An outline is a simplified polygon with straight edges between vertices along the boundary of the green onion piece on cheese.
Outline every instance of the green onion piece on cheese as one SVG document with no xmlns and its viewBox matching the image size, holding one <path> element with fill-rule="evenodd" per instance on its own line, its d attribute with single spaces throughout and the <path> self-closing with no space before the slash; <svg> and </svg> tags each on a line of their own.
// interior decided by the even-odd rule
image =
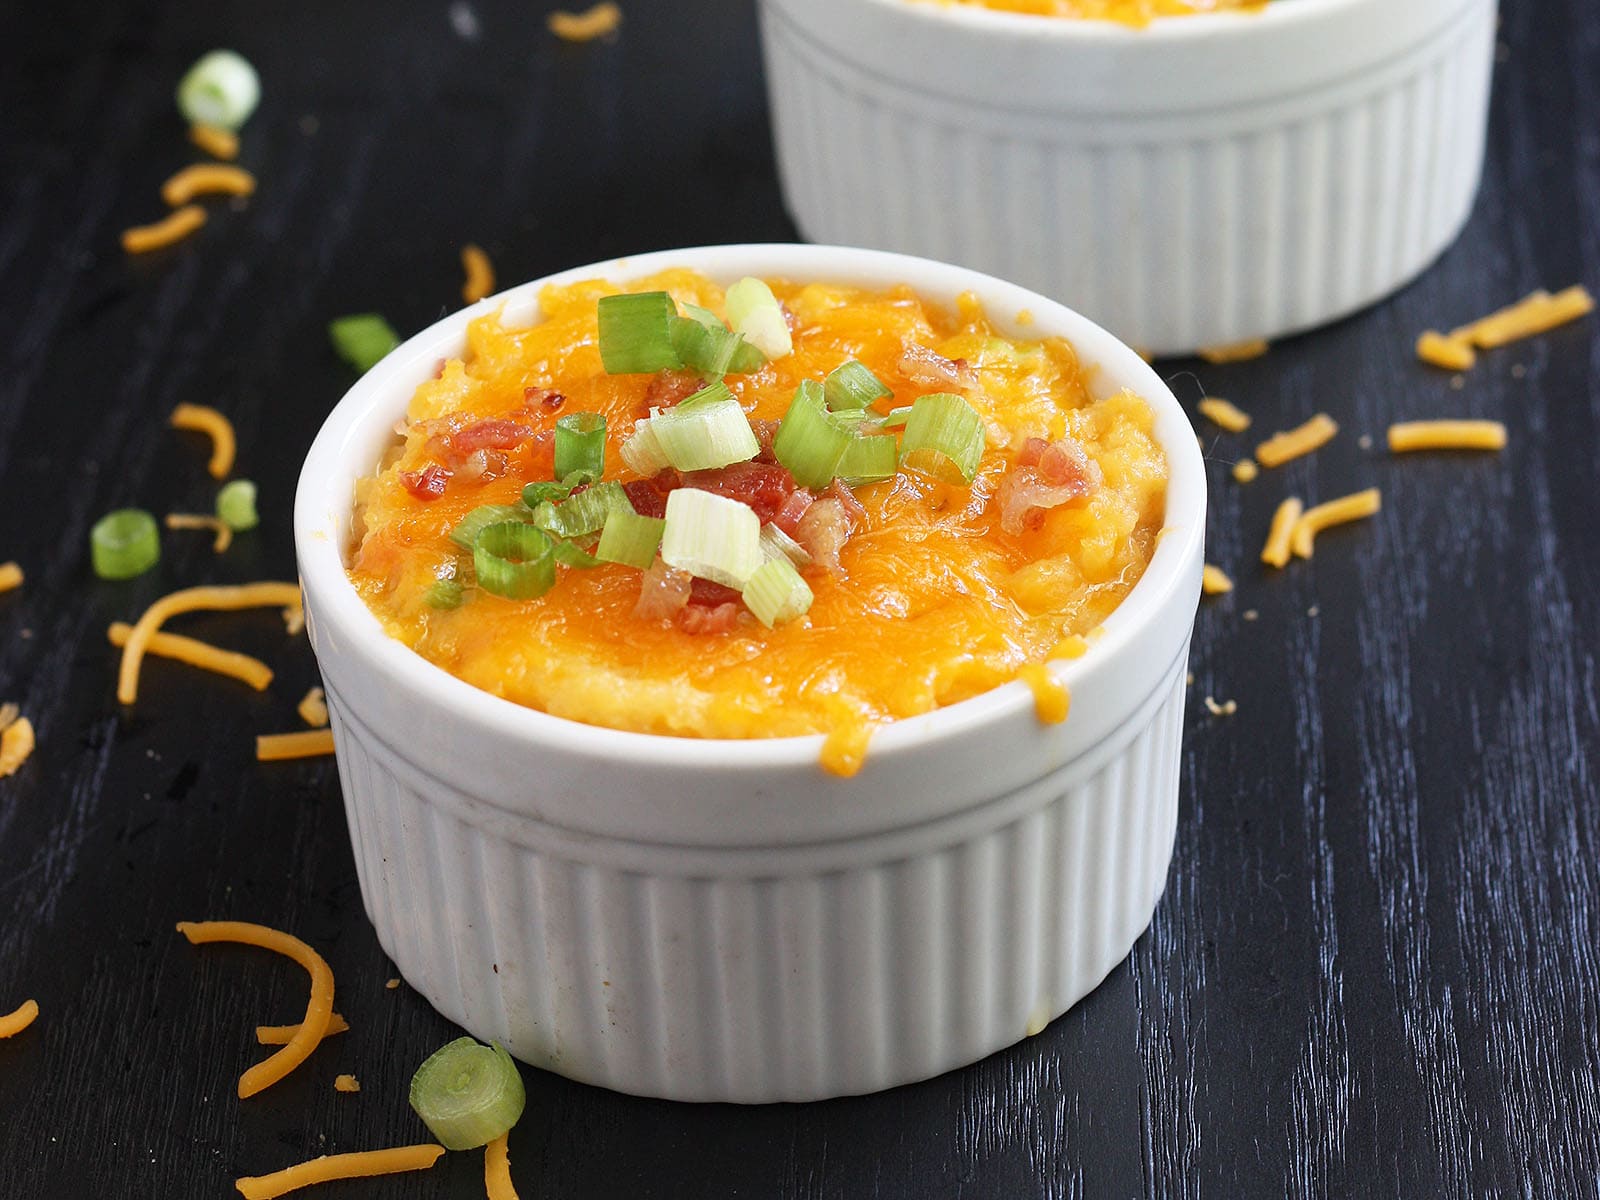
<svg viewBox="0 0 1600 1200">
<path fill-rule="evenodd" d="M 855 437 L 848 445 L 837 467 L 837 475 L 847 486 L 856 487 L 889 479 L 895 475 L 898 464 L 898 449 L 895 437 L 885 433 Z"/>
<path fill-rule="evenodd" d="M 893 393 L 873 372 L 858 360 L 851 359 L 829 373 L 824 382 L 825 399 L 830 410 L 865 409 L 879 399 L 890 397 Z"/>
<path fill-rule="evenodd" d="M 232 530 L 238 532 L 254 528 L 260 523 L 257 508 L 257 485 L 248 479 L 237 479 L 225 484 L 218 493 L 215 508 L 217 517 Z"/>
<path fill-rule="evenodd" d="M 729 330 L 707 310 L 697 309 L 694 316 L 674 318 L 671 329 L 673 345 L 684 366 L 698 371 L 706 377 L 719 379 L 727 373 L 747 373 L 759 369 L 766 361 L 765 355 L 741 336 Z M 711 316 L 713 323 L 708 324 L 699 317 L 699 312 Z"/>
<path fill-rule="evenodd" d="M 887 429 L 904 427 L 908 420 L 914 406 L 903 406 L 891 409 L 878 423 L 881 428 Z"/>
<path fill-rule="evenodd" d="M 765 559 L 760 544 L 761 520 L 749 505 L 699 489 L 679 487 L 668 495 L 660 555 L 668 566 L 740 590 Z"/>
<path fill-rule="evenodd" d="M 181 114 L 191 124 L 214 126 L 237 132 L 255 110 L 260 98 L 259 76 L 250 62 L 232 50 L 214 50 L 201 57 L 182 77 L 176 91 L 176 102 Z"/>
<path fill-rule="evenodd" d="M 667 458 L 654 429 L 655 417 L 637 420 L 633 431 L 620 447 L 620 453 L 624 461 L 632 470 L 645 477 L 652 476 L 671 465 Z"/>
<path fill-rule="evenodd" d="M 919 397 L 912 406 L 900 447 L 900 465 L 949 483 L 972 483 L 986 446 L 982 418 L 965 398 L 951 393 L 936 393 Z"/>
<path fill-rule="evenodd" d="M 599 566 L 602 560 L 571 541 L 560 540 L 555 542 L 554 554 L 557 562 L 567 566 L 582 569 L 591 569 Z"/>
<path fill-rule="evenodd" d="M 464 587 L 460 580 L 453 578 L 438 579 L 431 585 L 424 597 L 429 607 L 440 610 L 451 610 L 460 606 L 464 598 Z"/>
<path fill-rule="evenodd" d="M 522 502 L 530 509 L 535 509 L 544 502 L 558 503 L 568 497 L 576 484 L 556 481 L 536 481 L 525 485 L 522 492 Z"/>
<path fill-rule="evenodd" d="M 832 482 L 841 459 L 853 438 L 851 422 L 839 420 L 825 408 L 823 386 L 814 380 L 805 380 L 800 385 L 782 421 L 773 443 L 773 454 L 801 486 L 824 489 Z"/>
<path fill-rule="evenodd" d="M 630 510 L 614 509 L 607 517 L 595 554 L 597 558 L 642 569 L 649 568 L 655 557 L 662 538 L 665 525 L 665 520 L 640 515 Z"/>
<path fill-rule="evenodd" d="M 606 417 L 597 412 L 581 412 L 561 416 L 556 423 L 554 442 L 554 474 L 558 480 L 577 482 L 593 482 L 603 476 L 606 433 Z M 573 481 L 574 475 L 582 477 Z"/>
<path fill-rule="evenodd" d="M 329 339 L 339 356 L 357 371 L 365 373 L 399 345 L 400 338 L 382 315 L 374 313 L 348 315 L 335 319 L 328 326 Z"/>
<path fill-rule="evenodd" d="M 483 505 L 469 511 L 452 530 L 449 537 L 457 545 L 468 550 L 473 550 L 479 532 L 491 525 L 509 521 L 527 522 L 531 516 L 529 509 L 520 505 Z"/>
<path fill-rule="evenodd" d="M 481 529 L 472 545 L 474 566 L 478 586 L 484 591 L 510 599 L 531 599 L 542 595 L 554 585 L 556 577 L 554 543 L 546 533 L 532 525 L 517 521 L 503 521 Z"/>
<path fill-rule="evenodd" d="M 793 348 L 792 339 L 782 307 L 766 283 L 753 277 L 745 277 L 730 287 L 725 294 L 725 306 L 731 328 L 761 351 L 769 359 L 780 359 L 791 353 Z"/>
<path fill-rule="evenodd" d="M 760 445 L 744 411 L 723 382 L 717 381 L 679 404 L 650 418 L 649 427 L 667 464 L 681 471 L 713 469 L 752 459 L 760 452 Z"/>
<path fill-rule="evenodd" d="M 770 558 L 751 575 L 742 592 L 745 604 L 767 628 L 792 620 L 808 611 L 813 601 L 813 592 L 791 562 L 785 557 Z"/>
<path fill-rule="evenodd" d="M 769 523 L 762 526 L 760 540 L 762 551 L 766 558 L 784 557 L 799 569 L 811 564 L 813 560 L 812 555 L 797 541 L 775 525 Z"/>
<path fill-rule="evenodd" d="M 126 580 L 142 574 L 158 563 L 160 555 L 159 527 L 153 515 L 143 510 L 130 508 L 112 511 L 95 523 L 90 532 L 91 560 L 93 571 L 100 578 L 110 580 Z"/>
<path fill-rule="evenodd" d="M 587 487 L 558 504 L 546 502 L 535 508 L 532 518 L 534 525 L 559 538 L 568 539 L 590 535 L 600 531 L 611 512 L 620 509 L 632 512 L 632 507 L 620 483 L 608 481 Z"/>
<path fill-rule="evenodd" d="M 606 296 L 598 300 L 599 348 L 605 372 L 612 374 L 654 373 L 664 369 L 676 369 L 682 365 L 671 339 L 671 323 L 677 316 L 676 304 L 666 291 Z"/>
<path fill-rule="evenodd" d="M 446 1044 L 421 1064 L 410 1083 L 410 1104 L 439 1143 L 454 1151 L 478 1148 L 507 1132 L 521 1118 L 525 1105 L 525 1089 L 515 1062 L 500 1045 L 484 1046 L 467 1036 Z"/>
</svg>

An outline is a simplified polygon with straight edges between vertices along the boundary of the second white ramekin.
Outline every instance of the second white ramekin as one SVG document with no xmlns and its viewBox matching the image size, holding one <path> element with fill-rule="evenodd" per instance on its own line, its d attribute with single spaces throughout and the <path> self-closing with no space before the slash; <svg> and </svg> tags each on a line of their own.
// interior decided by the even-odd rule
<svg viewBox="0 0 1600 1200">
<path fill-rule="evenodd" d="M 1131 387 L 1151 402 L 1171 469 L 1164 529 L 1150 566 L 1083 659 L 1052 665 L 1075 699 L 1065 724 L 1041 726 L 1022 683 L 882 728 L 855 779 L 834 779 L 819 768 L 820 737 L 720 741 L 647 736 L 572 723 L 495 698 L 440 670 L 385 634 L 345 575 L 353 485 L 376 466 L 412 393 L 444 357 L 463 354 L 468 320 L 503 303 L 509 323 L 536 320 L 541 280 L 455 314 L 417 335 L 366 375 L 334 410 L 309 453 L 296 497 L 295 534 L 310 633 L 325 683 L 363 900 L 381 943 L 406 979 L 447 1017 L 527 1061 L 577 1079 L 635 1093 L 690 1100 L 805 1100 L 876 1090 L 962 1066 L 1037 1031 L 1100 983 L 1146 926 L 1164 885 L 1174 839 L 1187 646 L 1198 601 L 1205 505 L 1204 471 L 1189 421 L 1159 378 L 1131 351 L 1083 318 L 1037 295 L 973 272 L 895 255 L 827 247 L 738 246 L 659 253 L 581 268 L 554 279 L 632 279 L 675 265 L 727 282 L 746 274 L 880 286 L 905 283 L 937 302 L 975 291 L 998 323 L 1026 336 L 1066 335 L 1095 371 L 1097 392 Z M 1024 308 L 1034 315 L 1025 333 L 1011 319 Z"/>
<path fill-rule="evenodd" d="M 1265 10 L 1167 18 L 1142 29 L 915 0 L 761 0 L 762 34 L 779 169 L 787 204 L 803 235 L 816 241 L 875 246 L 963 263 L 1069 302 L 1131 344 L 1161 354 L 1281 335 L 1319 325 L 1371 303 L 1417 275 L 1457 236 L 1468 215 L 1482 168 L 1497 0 L 1275 0 Z"/>
</svg>

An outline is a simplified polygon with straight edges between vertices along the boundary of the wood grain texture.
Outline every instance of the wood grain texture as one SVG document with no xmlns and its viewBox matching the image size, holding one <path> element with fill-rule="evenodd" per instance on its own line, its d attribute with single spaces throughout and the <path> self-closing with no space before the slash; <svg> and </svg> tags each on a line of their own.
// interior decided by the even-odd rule
<svg viewBox="0 0 1600 1200">
<path fill-rule="evenodd" d="M 253 734 L 290 727 L 315 665 L 272 613 L 189 619 L 186 630 L 265 658 L 279 675 L 267 694 L 154 660 L 136 711 L 118 711 L 104 627 L 177 585 L 291 575 L 289 504 L 302 453 L 350 379 L 325 346 L 329 317 L 374 308 L 413 331 L 457 304 L 460 243 L 484 244 L 507 283 L 612 254 L 676 245 L 793 237 L 776 190 L 751 6 L 732 0 L 630 6 L 619 39 L 577 48 L 548 37 L 539 6 L 472 0 L 478 35 L 464 38 L 443 0 L 371 6 L 69 0 L 0 8 L 0 553 L 23 562 L 28 584 L 0 600 L 0 700 L 16 699 L 39 729 L 39 752 L 0 795 L 0 1009 L 36 996 L 39 1023 L 0 1047 L 0 1197 L 220 1197 L 234 1179 L 312 1155 L 417 1140 L 404 1089 L 417 1062 L 455 1032 L 406 987 L 396 990 L 363 913 L 331 763 L 254 764 Z M 1322 452 L 1238 487 L 1227 470 L 1254 442 L 1202 428 L 1214 482 L 1210 554 L 1240 585 L 1199 613 L 1176 861 L 1150 931 L 1098 991 L 1038 1038 L 954 1075 L 875 1097 L 760 1109 L 671 1105 L 609 1094 L 528 1070 L 529 1113 L 511 1137 L 512 1170 L 524 1196 L 555 1200 L 631 1197 L 923 1198 L 1600 1196 L 1600 327 L 1592 320 L 1486 356 L 1461 387 L 1410 359 L 1416 332 L 1478 315 L 1540 286 L 1600 281 L 1600 9 L 1570 2 L 1506 6 L 1485 186 L 1466 237 L 1420 280 L 1384 305 L 1241 365 L 1162 364 L 1186 404 L 1208 391 L 1237 401 L 1267 431 L 1327 410 L 1346 432 Z M 261 190 L 239 211 L 223 203 L 193 243 L 136 261 L 120 255 L 117 232 L 159 214 L 158 183 L 192 157 L 170 99 L 181 69 L 211 45 L 235 45 L 261 66 L 266 98 L 242 143 Z M 177 402 L 214 403 L 233 418 L 267 520 L 218 559 L 203 537 L 168 536 L 160 569 L 124 585 L 94 582 L 86 567 L 86 527 L 108 508 L 207 509 L 214 493 L 199 445 L 164 428 Z M 245 1103 L 233 1095 L 258 1023 L 296 1020 L 305 1001 L 299 970 L 256 951 L 184 944 L 175 920 L 231 916 L 288 927 L 328 955 L 351 1027 L 287 1082 Z M 1377 519 L 1323 536 L 1313 561 L 1268 574 L 1254 561 L 1271 509 L 1286 492 L 1322 500 L 1372 483 L 1386 495 Z M 1512 443 L 1502 456 L 1386 456 L 1381 435 L 1390 420 L 1450 414 L 1506 420 Z M 430 1174 L 340 1186 L 351 1199 L 481 1196 L 478 1157 L 451 1154 Z M 1238 700 L 1235 716 L 1210 716 L 1202 697 Z M 343 1071 L 361 1078 L 358 1096 L 332 1090 Z"/>
</svg>

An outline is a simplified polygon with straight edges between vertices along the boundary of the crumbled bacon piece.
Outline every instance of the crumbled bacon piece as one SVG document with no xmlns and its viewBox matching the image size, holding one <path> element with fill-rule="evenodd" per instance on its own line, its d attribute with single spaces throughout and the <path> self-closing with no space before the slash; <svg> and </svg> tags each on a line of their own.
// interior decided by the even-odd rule
<svg viewBox="0 0 1600 1200">
<path fill-rule="evenodd" d="M 683 485 L 711 492 L 750 505 L 764 524 L 772 519 L 798 487 L 788 470 L 776 464 L 744 462 L 713 470 L 693 472 L 683 476 Z"/>
<path fill-rule="evenodd" d="M 452 476 L 452 471 L 436 463 L 431 463 L 419 471 L 405 471 L 400 473 L 401 483 L 411 495 L 425 502 L 434 500 L 444 495 L 448 483 Z"/>
<path fill-rule="evenodd" d="M 697 373 L 686 371 L 664 370 L 655 375 L 648 386 L 644 399 L 644 407 L 663 409 L 673 407 L 704 387 L 704 381 Z"/>
<path fill-rule="evenodd" d="M 452 450 L 462 456 L 469 455 L 480 449 L 504 450 L 513 448 L 536 435 L 538 431 L 530 426 L 504 418 L 490 418 L 475 422 L 448 436 Z"/>
<path fill-rule="evenodd" d="M 1045 450 L 1050 444 L 1046 439 L 1037 437 L 1027 437 L 1014 465 L 1021 466 L 1037 466 Z"/>
<path fill-rule="evenodd" d="M 760 448 L 755 458 L 756 462 L 773 464 L 777 461 L 773 452 L 773 445 L 781 422 L 750 417 L 749 423 L 757 439 Z"/>
<path fill-rule="evenodd" d="M 742 606 L 737 603 L 730 602 L 711 607 L 692 604 L 680 610 L 676 618 L 677 625 L 685 634 L 704 635 L 726 632 L 737 625 Z"/>
<path fill-rule="evenodd" d="M 742 596 L 738 590 L 706 579 L 695 578 L 691 586 L 688 604 L 714 608 L 723 604 L 741 602 Z"/>
<path fill-rule="evenodd" d="M 792 537 L 800 520 L 811 506 L 814 500 L 812 493 L 806 488 L 799 488 L 786 498 L 783 504 L 771 519 L 771 524 Z"/>
<path fill-rule="evenodd" d="M 548 412 L 557 412 L 566 404 L 567 398 L 561 393 L 552 389 L 535 386 L 529 386 L 524 388 L 524 406 L 530 410 L 541 409 Z"/>
<path fill-rule="evenodd" d="M 508 458 L 503 452 L 481 448 L 472 452 L 459 465 L 457 473 L 465 483 L 484 483 L 500 477 L 505 473 L 508 466 Z"/>
<path fill-rule="evenodd" d="M 1002 530 L 1011 534 L 1036 529 L 1043 523 L 1045 512 L 1090 494 L 1103 480 L 1102 472 L 1079 443 L 1069 438 L 1051 443 L 1031 437 L 1025 444 L 1015 466 L 1002 479 L 996 493 L 1000 508 Z"/>
<path fill-rule="evenodd" d="M 633 610 L 634 616 L 648 620 L 672 620 L 683 610 L 690 596 L 693 580 L 689 573 L 667 566 L 658 557 L 642 575 L 640 596 Z"/>
<path fill-rule="evenodd" d="M 638 515 L 660 518 L 665 515 L 666 496 L 680 484 L 680 477 L 674 469 L 666 468 L 650 479 L 638 479 L 623 484 L 623 488 Z"/>
<path fill-rule="evenodd" d="M 909 379 L 919 384 L 953 388 L 968 388 L 976 386 L 977 380 L 976 372 L 962 359 L 951 360 L 920 344 L 906 343 L 899 362 L 900 371 Z"/>
<path fill-rule="evenodd" d="M 852 533 L 850 515 L 838 498 L 828 497 L 816 501 L 810 506 L 798 523 L 793 536 L 811 555 L 816 564 L 833 574 L 841 573 L 840 552 Z"/>
<path fill-rule="evenodd" d="M 834 479 L 828 493 L 839 501 L 851 519 L 853 528 L 856 523 L 866 523 L 867 512 L 854 493 L 842 480 Z"/>
</svg>

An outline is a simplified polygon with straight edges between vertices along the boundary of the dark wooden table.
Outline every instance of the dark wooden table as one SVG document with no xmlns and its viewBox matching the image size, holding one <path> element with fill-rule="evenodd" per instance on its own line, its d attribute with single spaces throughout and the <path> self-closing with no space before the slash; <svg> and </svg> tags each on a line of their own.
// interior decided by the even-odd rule
<svg viewBox="0 0 1600 1200">
<path fill-rule="evenodd" d="M 187 621 L 187 629 L 265 656 L 280 673 L 267 694 L 156 661 L 134 712 L 118 710 L 105 628 L 178 585 L 293 576 L 290 496 L 303 450 L 351 378 L 326 346 L 329 317 L 378 308 L 409 332 L 458 305 L 460 242 L 481 241 L 508 283 L 624 251 L 793 236 L 775 181 L 749 0 L 632 4 L 618 41 L 567 47 L 544 32 L 544 3 L 369 5 L 64 1 L 0 7 L 0 559 L 21 560 L 28 584 L 0 600 L 0 700 L 15 699 L 39 729 L 37 755 L 0 789 L 0 1010 L 34 995 L 44 1015 L 0 1050 L 0 1197 L 227 1197 L 232 1179 L 319 1153 L 412 1141 L 424 1133 L 404 1101 L 411 1070 L 455 1031 L 391 975 L 363 914 L 332 762 L 257 766 L 252 735 L 298 725 L 292 707 L 316 676 L 304 641 L 286 642 L 275 614 Z M 1233 568 L 1239 588 L 1199 614 L 1177 858 L 1151 930 L 1099 990 L 1040 1037 L 960 1073 L 876 1097 L 765 1109 L 681 1106 L 622 1097 L 528 1070 L 529 1111 L 511 1141 L 515 1177 L 528 1200 L 623 1197 L 1594 1196 L 1600 1193 L 1600 348 L 1594 319 L 1487 357 L 1459 388 L 1410 357 L 1418 330 L 1475 316 L 1540 286 L 1600 280 L 1600 9 L 1572 0 L 1507 6 L 1485 187 L 1466 237 L 1420 281 L 1381 307 L 1237 367 L 1163 364 L 1188 403 L 1205 383 L 1275 428 L 1327 409 L 1347 430 L 1328 450 L 1241 489 L 1226 474 L 1243 441 L 1206 433 L 1215 469 L 1211 559 Z M 170 97 L 180 70 L 212 45 L 235 45 L 261 67 L 266 97 L 243 142 L 261 191 L 178 250 L 129 261 L 118 231 L 160 215 L 159 182 L 191 157 Z M 242 473 L 260 481 L 265 523 L 218 559 L 202 535 L 167 534 L 161 567 L 133 583 L 97 583 L 87 567 L 86 527 L 109 508 L 206 509 L 213 494 L 200 443 L 164 428 L 175 402 L 215 403 L 239 425 Z M 302 973 L 255 951 L 189 948 L 172 923 L 224 915 L 292 928 L 329 954 L 352 1027 L 285 1084 L 243 1104 L 233 1095 L 255 1022 L 294 1020 L 305 999 Z M 1266 521 L 1283 490 L 1324 498 L 1371 483 L 1385 490 L 1381 517 L 1322 539 L 1314 561 L 1268 577 L 1253 562 Z M 1504 455 L 1389 458 L 1357 443 L 1398 417 L 1497 416 L 1512 428 Z M 481 1196 L 480 1158 L 457 1154 L 428 1174 L 328 1189 L 330 1198 Z M 332 1091 L 339 1071 L 360 1076 L 359 1096 Z M 1238 702 L 1235 716 L 1211 717 L 1206 696 Z"/>
</svg>

